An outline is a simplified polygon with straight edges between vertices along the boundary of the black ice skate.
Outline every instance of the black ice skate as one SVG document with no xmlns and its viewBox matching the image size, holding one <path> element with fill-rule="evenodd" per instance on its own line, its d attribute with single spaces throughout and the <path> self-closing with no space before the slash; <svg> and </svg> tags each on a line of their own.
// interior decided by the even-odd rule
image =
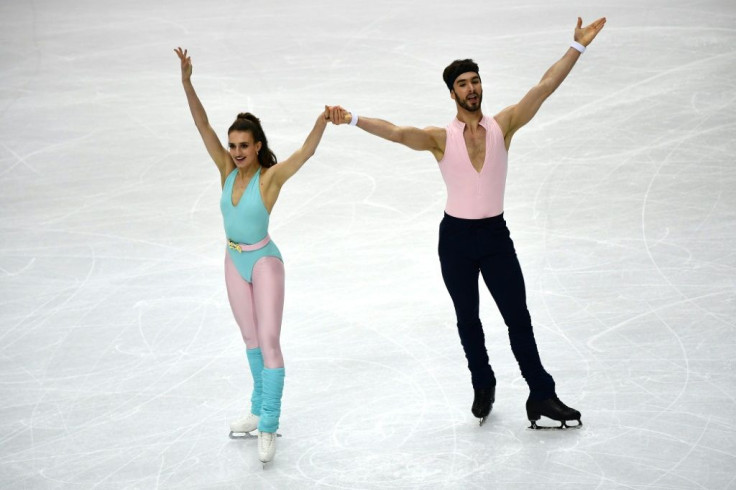
<svg viewBox="0 0 736 490">
<path fill-rule="evenodd" d="M 476 389 L 473 403 L 471 410 L 473 414 L 480 419 L 479 424 L 481 427 L 492 410 L 493 403 L 495 402 L 495 386 L 489 387 L 491 388 Z"/>
<path fill-rule="evenodd" d="M 567 406 L 563 403 L 556 396 L 541 401 L 533 400 L 527 400 L 526 405 L 527 416 L 531 423 L 530 429 L 551 429 L 578 428 L 582 425 L 580 412 Z M 536 422 L 540 419 L 541 416 L 561 422 L 559 427 L 538 426 Z M 566 422 L 572 420 L 577 420 L 577 425 L 568 426 Z"/>
</svg>

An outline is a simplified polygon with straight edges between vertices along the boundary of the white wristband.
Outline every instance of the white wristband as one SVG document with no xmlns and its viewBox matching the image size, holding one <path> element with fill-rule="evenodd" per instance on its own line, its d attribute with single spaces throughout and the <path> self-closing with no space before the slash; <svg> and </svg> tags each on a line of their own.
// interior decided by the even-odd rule
<svg viewBox="0 0 736 490">
<path fill-rule="evenodd" d="M 580 52 L 581 54 L 585 52 L 586 48 L 581 44 L 575 41 L 573 41 L 570 46 Z"/>
<path fill-rule="evenodd" d="M 357 114 L 352 111 L 348 111 L 351 115 L 351 120 L 349 124 L 351 126 L 356 126 L 359 118 Z"/>
</svg>

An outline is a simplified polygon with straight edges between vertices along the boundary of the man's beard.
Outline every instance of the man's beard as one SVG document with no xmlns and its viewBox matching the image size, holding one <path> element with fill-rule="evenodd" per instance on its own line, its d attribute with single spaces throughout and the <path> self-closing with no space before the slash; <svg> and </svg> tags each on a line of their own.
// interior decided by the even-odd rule
<svg viewBox="0 0 736 490">
<path fill-rule="evenodd" d="M 480 110 L 482 101 L 482 92 L 476 95 L 478 95 L 477 105 L 473 107 L 473 106 L 468 105 L 466 101 L 462 100 L 458 101 L 458 104 L 464 109 L 470 112 L 475 112 Z"/>
</svg>

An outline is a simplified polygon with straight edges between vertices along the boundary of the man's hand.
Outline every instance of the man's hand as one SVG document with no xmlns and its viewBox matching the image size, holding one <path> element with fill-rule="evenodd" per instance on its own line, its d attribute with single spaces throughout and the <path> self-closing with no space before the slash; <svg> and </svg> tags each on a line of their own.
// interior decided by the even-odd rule
<svg viewBox="0 0 736 490">
<path fill-rule="evenodd" d="M 606 22 L 606 18 L 604 17 L 597 20 L 585 27 L 582 27 L 582 19 L 578 17 L 577 25 L 574 32 L 574 40 L 584 46 L 588 46 L 593 40 L 604 26 Z"/>
</svg>

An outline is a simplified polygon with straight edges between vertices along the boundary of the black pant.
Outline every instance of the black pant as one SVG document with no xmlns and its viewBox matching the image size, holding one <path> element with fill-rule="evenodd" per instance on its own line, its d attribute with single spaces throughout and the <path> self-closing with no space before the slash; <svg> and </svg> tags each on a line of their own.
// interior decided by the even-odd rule
<svg viewBox="0 0 736 490">
<path fill-rule="evenodd" d="M 555 395 L 555 384 L 553 379 L 545 370 L 541 363 L 526 302 L 525 285 L 521 270 L 509 232 L 502 214 L 491 218 L 479 219 L 459 219 L 446 214 L 440 225 L 438 250 L 444 282 L 454 304 L 460 338 L 468 363 L 472 384 L 475 389 L 495 386 L 496 380 L 487 354 L 483 329 L 479 316 L 479 298 L 478 277 L 480 272 L 507 326 L 511 348 L 530 390 L 530 399 L 544 399 Z"/>
</svg>

